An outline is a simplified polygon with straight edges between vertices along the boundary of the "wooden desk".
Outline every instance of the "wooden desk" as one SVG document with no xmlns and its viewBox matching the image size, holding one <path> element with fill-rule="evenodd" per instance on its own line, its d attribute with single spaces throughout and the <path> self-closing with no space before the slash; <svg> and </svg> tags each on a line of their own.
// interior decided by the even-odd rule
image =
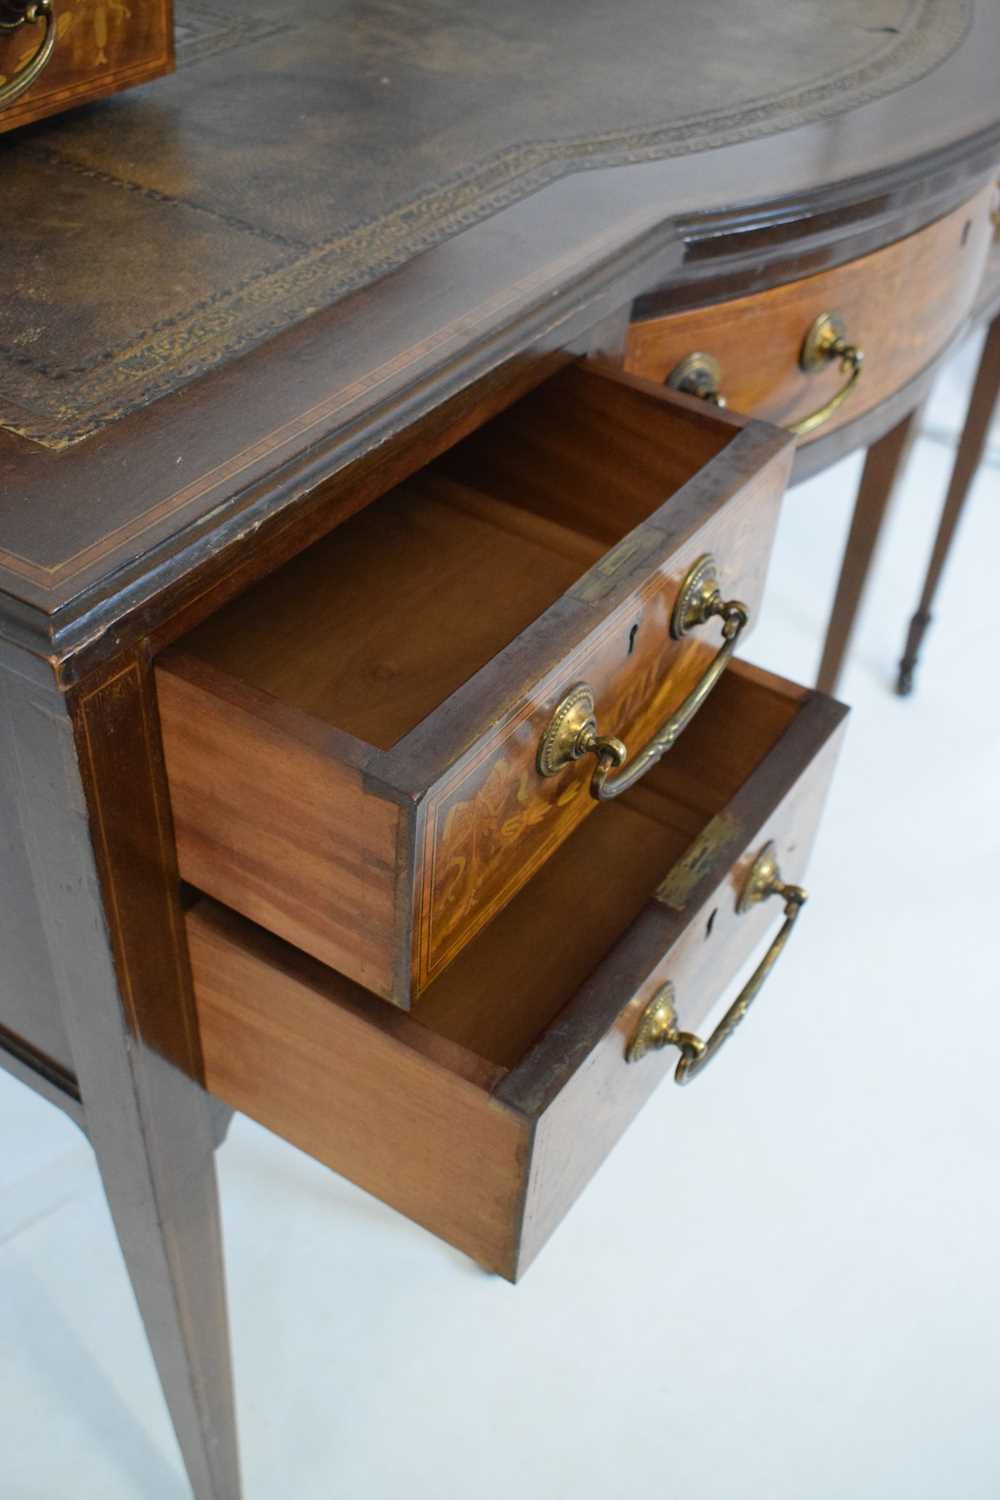
<svg viewBox="0 0 1000 1500">
<path fill-rule="evenodd" d="M 918 349 L 896 338 L 897 363 L 878 372 L 879 346 L 866 348 L 865 388 L 878 393 L 801 446 L 796 467 L 808 472 L 890 432 L 913 410 L 972 306 L 985 247 L 981 206 L 1000 154 L 1000 108 L 995 83 L 1000 17 L 989 7 L 866 4 L 867 25 L 829 38 L 824 6 L 796 10 L 809 35 L 783 36 L 784 8 L 755 6 L 761 54 L 748 62 L 746 27 L 729 58 L 726 3 L 683 30 L 632 4 L 539 33 L 533 7 L 498 40 L 473 6 L 469 33 L 393 36 L 363 9 L 346 46 L 337 6 L 300 7 L 295 27 L 275 26 L 271 7 L 246 4 L 214 24 L 180 9 L 188 56 L 176 76 L 114 103 L 3 139 L 4 263 L 17 291 L 3 314 L 0 455 L 0 616 L 4 739 L 3 1063 L 85 1127 L 96 1156 L 196 1496 L 232 1500 L 240 1493 L 213 1154 L 229 1113 L 204 1087 L 206 1061 L 191 971 L 153 669 L 166 649 L 577 358 L 622 367 L 643 322 L 756 295 L 793 307 L 780 289 L 809 277 L 856 278 L 855 265 L 935 245 L 927 276 L 895 281 L 897 304 L 878 327 L 922 330 Z M 835 710 L 809 709 L 806 730 L 819 744 Z M 681 396 L 678 408 L 706 432 L 714 419 Z M 579 1015 L 606 1003 L 586 980 Z M 946 270 L 950 293 L 941 323 L 934 295 Z M 773 330 L 766 319 L 752 341 L 765 359 Z M 430 139 L 430 167 L 406 148 Z M 540 87 L 559 61 L 559 89 Z M 774 398 L 806 403 L 805 388 Z"/>
</svg>

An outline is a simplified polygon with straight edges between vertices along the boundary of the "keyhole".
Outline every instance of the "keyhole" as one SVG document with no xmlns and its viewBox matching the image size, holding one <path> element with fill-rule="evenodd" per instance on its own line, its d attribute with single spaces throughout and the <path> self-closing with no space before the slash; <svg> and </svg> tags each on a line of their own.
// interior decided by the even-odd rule
<svg viewBox="0 0 1000 1500">
<path fill-rule="evenodd" d="M 718 914 L 718 909 L 716 908 L 711 914 L 706 924 L 705 937 L 706 941 L 711 936 L 716 918 Z"/>
<path fill-rule="evenodd" d="M 627 654 L 632 655 L 634 650 L 639 626 L 637 621 L 630 629 L 628 637 L 628 649 Z"/>
</svg>

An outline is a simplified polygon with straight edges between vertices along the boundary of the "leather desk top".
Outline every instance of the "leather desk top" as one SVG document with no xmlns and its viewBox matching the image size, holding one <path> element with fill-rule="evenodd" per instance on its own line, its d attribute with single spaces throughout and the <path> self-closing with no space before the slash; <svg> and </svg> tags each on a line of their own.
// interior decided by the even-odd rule
<svg viewBox="0 0 1000 1500">
<path fill-rule="evenodd" d="M 243 495 L 294 463 L 339 465 L 372 417 L 396 423 L 524 347 L 562 316 L 567 335 L 585 300 L 635 266 L 632 292 L 684 259 L 679 225 L 705 215 L 774 218 L 782 201 L 803 200 L 875 171 L 916 175 L 914 164 L 1000 146 L 1000 105 L 994 85 L 1000 16 L 975 13 L 969 0 L 845 0 L 832 27 L 827 0 L 781 5 L 772 0 L 631 0 L 495 6 L 488 0 L 301 0 L 280 25 L 266 0 L 179 1 L 179 70 L 176 76 L 0 140 L 4 211 L 0 242 L 8 286 L 0 317 L 0 586 L 23 607 L 2 609 L 30 635 L 33 610 L 81 621 L 95 602 L 195 543 L 197 528 L 235 518 Z M 295 500 L 287 484 L 274 504 Z"/>
<path fill-rule="evenodd" d="M 179 76 L 135 95 L 45 126 L 0 152 L 5 211 L 2 239 L 14 282 L 0 314 L 0 423 L 30 438 L 58 448 L 167 392 L 569 170 L 684 154 L 775 132 L 858 107 L 929 72 L 954 50 L 966 30 L 969 0 L 844 0 L 831 27 L 826 0 L 780 8 L 768 0 L 712 5 L 635 0 L 628 4 L 471 0 L 407 0 L 406 4 L 297 3 L 284 26 L 273 22 L 274 3 L 229 0 L 231 14 L 212 39 L 198 8 L 180 12 Z"/>
</svg>

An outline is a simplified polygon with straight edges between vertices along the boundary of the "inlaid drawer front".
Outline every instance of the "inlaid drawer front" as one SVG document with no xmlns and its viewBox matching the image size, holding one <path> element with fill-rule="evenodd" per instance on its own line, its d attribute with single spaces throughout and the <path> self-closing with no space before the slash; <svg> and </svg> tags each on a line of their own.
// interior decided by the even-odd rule
<svg viewBox="0 0 1000 1500">
<path fill-rule="evenodd" d="M 785 435 L 615 373 L 574 365 L 210 620 L 160 661 L 156 672 L 181 871 L 188 881 L 404 1009 L 439 975 L 601 801 L 619 795 L 699 711 L 756 615 L 792 448 Z"/>
<path fill-rule="evenodd" d="M 791 999 L 777 960 L 799 910 L 805 910 L 794 942 L 807 942 L 809 915 L 800 885 L 839 745 L 845 709 L 823 697 L 737 662 L 675 751 L 636 786 L 586 820 L 504 910 L 426 991 L 409 1015 L 385 1005 L 348 980 L 221 906 L 204 899 L 187 918 L 208 1089 L 501 1274 L 514 1279 L 525 1269 L 617 1139 L 665 1075 L 694 1076 L 754 997 L 753 981 L 740 998 L 728 988 L 737 972 L 758 952 L 759 1025 Z M 722 1033 L 701 1027 L 713 1009 L 727 1014 Z M 739 1067 L 738 1039 L 713 1067 Z"/>
<path fill-rule="evenodd" d="M 172 0 L 42 0 L 0 0 L 0 133 L 168 72 L 173 66 L 174 48 Z"/>
<path fill-rule="evenodd" d="M 626 368 L 648 379 L 723 398 L 729 407 L 792 428 L 799 425 L 803 441 L 833 429 L 888 399 L 909 382 L 943 349 L 973 306 L 982 278 L 992 235 L 990 187 L 968 204 L 899 242 L 835 269 L 732 300 L 635 322 L 628 333 Z"/>
</svg>

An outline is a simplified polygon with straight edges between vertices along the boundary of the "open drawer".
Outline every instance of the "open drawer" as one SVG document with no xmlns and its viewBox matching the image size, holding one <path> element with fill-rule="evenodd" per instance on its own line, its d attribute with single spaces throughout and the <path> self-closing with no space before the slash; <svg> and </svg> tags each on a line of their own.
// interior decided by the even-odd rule
<svg viewBox="0 0 1000 1500">
<path fill-rule="evenodd" d="M 643 764 L 642 747 L 694 707 L 693 690 L 710 685 L 756 613 L 793 447 L 785 435 L 617 373 L 571 366 L 207 621 L 157 662 L 157 683 L 181 873 L 189 882 L 405 1009 L 534 875 L 591 809 Z"/>
<path fill-rule="evenodd" d="M 844 708 L 820 695 L 736 662 L 678 746 L 637 786 L 584 822 L 494 921 L 475 938 L 407 1014 L 384 1005 L 352 982 L 208 899 L 193 907 L 187 921 L 208 1089 L 511 1280 L 522 1272 L 664 1074 L 696 1060 L 694 1043 L 669 1044 L 668 996 L 683 1032 L 695 1032 L 739 969 L 770 933 L 767 971 L 790 934 L 799 892 L 757 885 L 757 902 L 745 901 L 752 872 L 765 848 L 788 886 L 802 877 L 839 745 Z"/>
</svg>

